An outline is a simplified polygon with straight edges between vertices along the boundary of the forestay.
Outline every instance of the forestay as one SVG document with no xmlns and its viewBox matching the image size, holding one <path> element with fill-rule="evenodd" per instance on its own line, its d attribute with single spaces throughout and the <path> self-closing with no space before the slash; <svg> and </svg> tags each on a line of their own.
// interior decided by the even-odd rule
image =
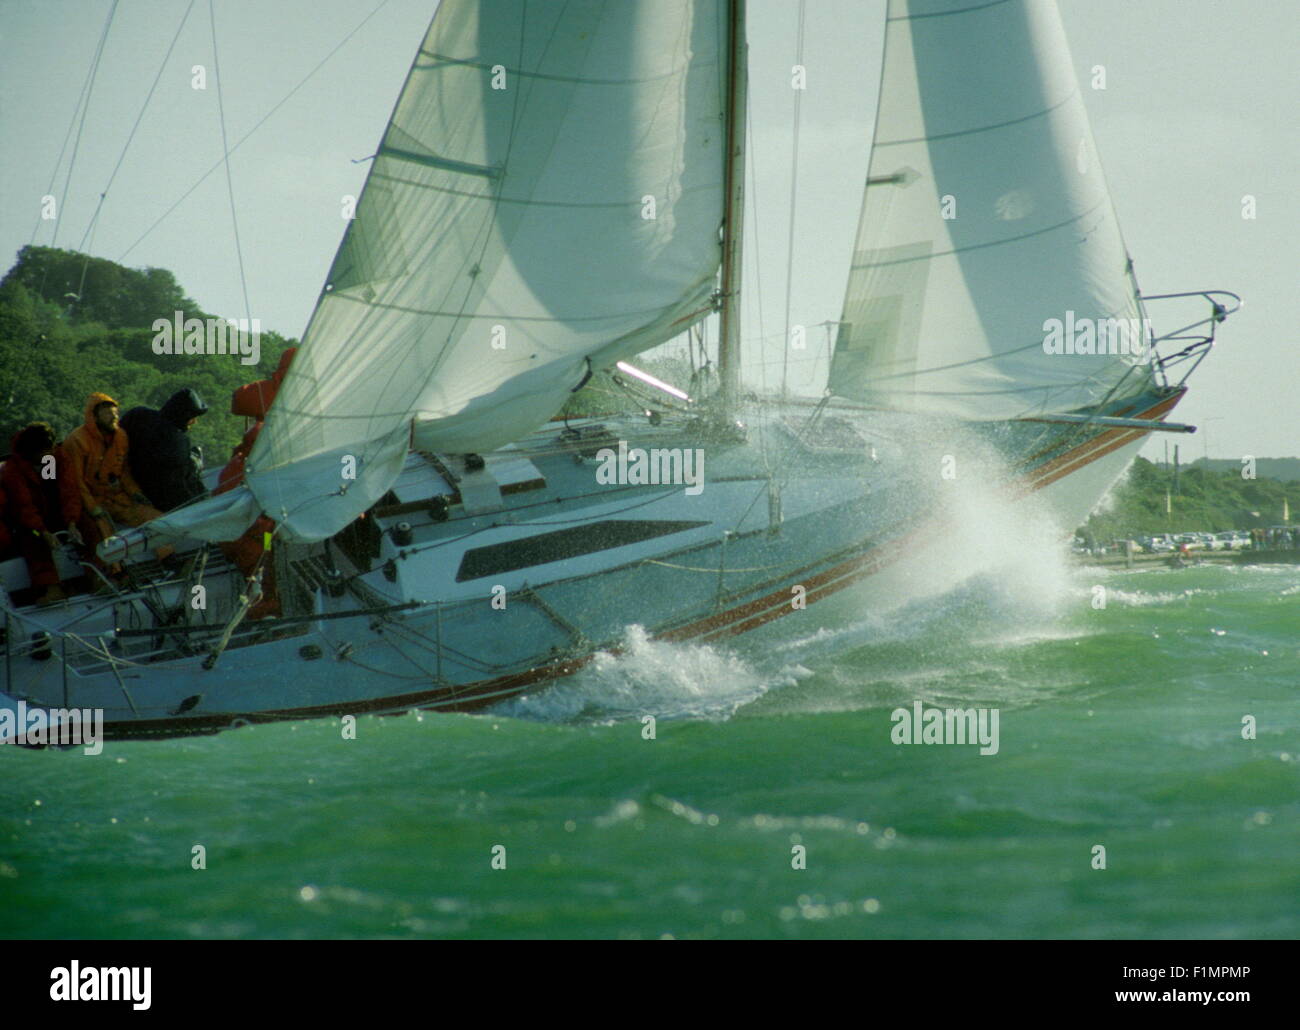
<svg viewBox="0 0 1300 1030">
<path fill-rule="evenodd" d="M 860 222 L 830 379 L 834 394 L 868 403 L 977 419 L 1009 418 L 1037 412 L 1085 409 L 1101 401 L 1143 356 L 1138 307 L 1126 253 L 1097 156 L 1059 16 L 1052 0 L 889 0 L 877 122 Z M 1077 336 L 1080 349 L 1108 353 L 1047 353 L 1065 340 L 1050 338 L 1053 319 Z M 1135 371 L 1122 391 L 1145 378 Z"/>
</svg>

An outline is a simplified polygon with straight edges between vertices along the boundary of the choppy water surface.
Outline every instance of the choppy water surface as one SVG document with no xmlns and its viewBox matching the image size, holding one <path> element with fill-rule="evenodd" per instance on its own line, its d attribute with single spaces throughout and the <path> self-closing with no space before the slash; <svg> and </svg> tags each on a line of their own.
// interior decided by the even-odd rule
<svg viewBox="0 0 1300 1030">
<path fill-rule="evenodd" d="M 204 739 L 107 745 L 103 756 L 0 749 L 0 934 L 43 937 L 591 936 L 596 937 L 1295 937 L 1300 930 L 1300 714 L 1300 567 L 1208 567 L 1122 571 L 1065 567 L 1055 553 L 1029 555 L 888 611 L 865 611 L 850 598 L 784 628 L 782 638 L 717 646 L 660 644 L 629 628 L 623 657 L 603 657 L 574 678 L 479 716 L 433 715 L 361 719 L 356 740 L 344 740 L 337 720 L 259 726 Z M 890 712 L 919 700 L 928 706 L 999 710 L 998 753 L 980 756 L 978 746 L 894 745 Z M 191 868 L 194 845 L 206 848 L 206 869 Z M 504 846 L 505 869 L 492 868 L 495 846 Z M 1105 847 L 1105 869 L 1093 868 L 1095 846 Z M 1242 739 L 1250 715 L 1256 738 Z"/>
</svg>

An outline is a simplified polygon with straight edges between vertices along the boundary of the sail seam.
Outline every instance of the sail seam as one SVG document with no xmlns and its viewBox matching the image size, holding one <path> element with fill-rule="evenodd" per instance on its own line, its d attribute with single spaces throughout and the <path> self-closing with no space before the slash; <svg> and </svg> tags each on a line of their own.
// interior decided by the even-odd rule
<svg viewBox="0 0 1300 1030">
<path fill-rule="evenodd" d="M 883 267 L 932 259 L 1022 241 L 1062 229 L 1083 220 L 1104 206 L 1106 202 L 1102 201 L 1071 219 L 1027 233 L 1016 236 L 914 257 L 902 258 L 881 262 L 862 264 L 854 264 L 850 267 L 854 270 Z"/>
<path fill-rule="evenodd" d="M 517 132 L 523 112 L 528 104 L 532 90 L 527 84 L 527 77 L 523 75 L 524 81 L 519 88 L 513 90 L 503 166 L 508 168 L 517 143 Z M 490 205 L 482 214 L 475 236 L 478 258 L 471 267 L 478 269 L 492 242 L 492 234 L 496 219 L 496 209 Z M 472 322 L 473 316 L 466 316 L 466 310 L 472 302 L 475 288 L 474 275 L 462 287 L 460 310 L 453 317 L 452 326 L 447 330 L 446 339 L 448 345 L 462 320 L 468 317 Z M 431 362 L 423 381 L 421 392 L 427 391 L 429 385 L 439 373 L 450 352 L 450 346 L 444 345 Z M 528 6 L 525 2 L 520 9 L 520 16 L 516 75 L 523 62 L 528 29 Z M 547 60 L 553 46 L 560 22 L 556 20 L 538 58 L 539 62 Z M 462 63 L 450 57 L 441 58 L 422 44 L 412 68 L 419 68 L 419 54 L 429 54 L 448 63 Z M 449 283 L 443 297 L 449 300 L 456 287 L 454 281 Z M 494 180 L 498 195 L 504 184 L 504 179 Z M 414 341 L 408 349 L 408 355 L 415 346 Z"/>
<path fill-rule="evenodd" d="M 575 317 L 510 315 L 499 312 L 467 314 L 451 311 L 419 309 L 407 306 L 350 296 L 347 292 L 336 290 L 329 295 L 336 300 L 346 300 L 376 308 L 405 313 L 458 319 L 546 323 L 559 322 L 567 323 L 598 322 L 610 319 L 649 315 L 662 317 L 679 307 L 676 303 L 654 308 L 632 311 L 620 310 L 600 315 Z"/>
<path fill-rule="evenodd" d="M 1042 347 L 1041 339 L 1032 343 L 1008 350 L 1004 350 L 959 362 L 919 369 L 912 369 L 902 372 L 889 373 L 877 376 L 873 375 L 873 382 L 906 377 L 916 376 L 966 367 L 1024 352 L 1034 350 Z M 877 369 L 887 368 L 891 365 L 904 365 L 903 360 L 872 365 Z M 1115 319 L 1123 317 L 1123 312 L 1112 312 L 1104 318 Z"/>
<path fill-rule="evenodd" d="M 587 85 L 632 86 L 669 80 L 679 76 L 684 68 L 689 67 L 689 64 L 673 68 L 665 73 L 644 78 L 622 79 L 600 79 L 558 75 L 520 69 L 506 69 L 507 73 L 521 77 L 547 81 Z M 472 59 L 458 59 L 420 49 L 420 54 L 446 64 L 475 68 L 480 70 L 489 71 L 498 66 L 499 62 L 490 64 Z M 437 66 L 417 66 L 418 70 L 426 71 L 435 70 Z"/>
<path fill-rule="evenodd" d="M 974 5 L 954 10 L 925 13 L 923 14 L 895 16 L 886 18 L 886 22 L 920 20 L 972 13 L 1001 5 L 1012 1 L 1010 0 L 990 0 L 990 2 Z"/>
<path fill-rule="evenodd" d="M 1050 114 L 1067 104 L 1078 96 L 1077 88 L 1060 102 L 1040 111 L 1021 117 L 994 124 L 935 135 L 895 140 L 883 141 L 876 144 L 877 149 L 890 146 L 918 143 L 928 143 L 992 131 L 1040 118 Z"/>
<path fill-rule="evenodd" d="M 494 196 L 490 193 L 473 192 L 433 183 L 424 183 L 377 171 L 372 172 L 372 178 L 410 187 L 435 191 L 444 194 L 488 201 L 500 204 L 535 205 L 535 206 L 583 209 L 608 209 L 630 207 L 640 209 L 644 201 L 641 197 L 626 201 L 591 202 L 544 200 Z M 712 191 L 715 187 L 710 184 L 680 189 L 677 196 L 684 197 L 695 193 Z"/>
</svg>

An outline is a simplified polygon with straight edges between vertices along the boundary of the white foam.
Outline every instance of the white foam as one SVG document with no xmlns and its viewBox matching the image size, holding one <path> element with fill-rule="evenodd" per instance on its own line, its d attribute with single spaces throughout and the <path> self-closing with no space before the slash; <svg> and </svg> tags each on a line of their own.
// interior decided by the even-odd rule
<svg viewBox="0 0 1300 1030">
<path fill-rule="evenodd" d="M 1219 591 L 1200 588 L 1190 588 L 1179 591 L 1149 592 L 1140 590 L 1128 591 L 1108 586 L 1106 594 L 1108 603 L 1116 602 L 1131 607 L 1145 607 L 1167 605 L 1186 601 L 1193 597 L 1199 596 L 1212 597 L 1217 595 Z"/>
<path fill-rule="evenodd" d="M 627 627 L 619 655 L 599 651 L 585 668 L 539 692 L 502 703 L 494 710 L 500 714 L 546 721 L 610 722 L 652 714 L 657 719 L 693 718 L 724 719 L 774 687 L 788 685 L 812 674 L 798 664 L 786 665 L 767 674 L 734 652 L 707 644 L 675 643 L 652 640 L 642 626 Z"/>
</svg>

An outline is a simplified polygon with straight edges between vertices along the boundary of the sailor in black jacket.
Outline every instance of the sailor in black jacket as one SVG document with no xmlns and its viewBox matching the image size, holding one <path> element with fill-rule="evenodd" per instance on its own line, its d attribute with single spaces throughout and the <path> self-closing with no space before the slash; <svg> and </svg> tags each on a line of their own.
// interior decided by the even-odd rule
<svg viewBox="0 0 1300 1030">
<path fill-rule="evenodd" d="M 153 505 L 161 511 L 169 511 L 195 498 L 205 496 L 207 492 L 201 479 L 202 463 L 201 449 L 191 444 L 187 431 L 208 409 L 193 389 L 184 389 L 173 394 L 158 411 L 142 406 L 131 409 L 122 418 L 120 423 L 129 441 L 129 459 L 132 474 Z"/>
</svg>

